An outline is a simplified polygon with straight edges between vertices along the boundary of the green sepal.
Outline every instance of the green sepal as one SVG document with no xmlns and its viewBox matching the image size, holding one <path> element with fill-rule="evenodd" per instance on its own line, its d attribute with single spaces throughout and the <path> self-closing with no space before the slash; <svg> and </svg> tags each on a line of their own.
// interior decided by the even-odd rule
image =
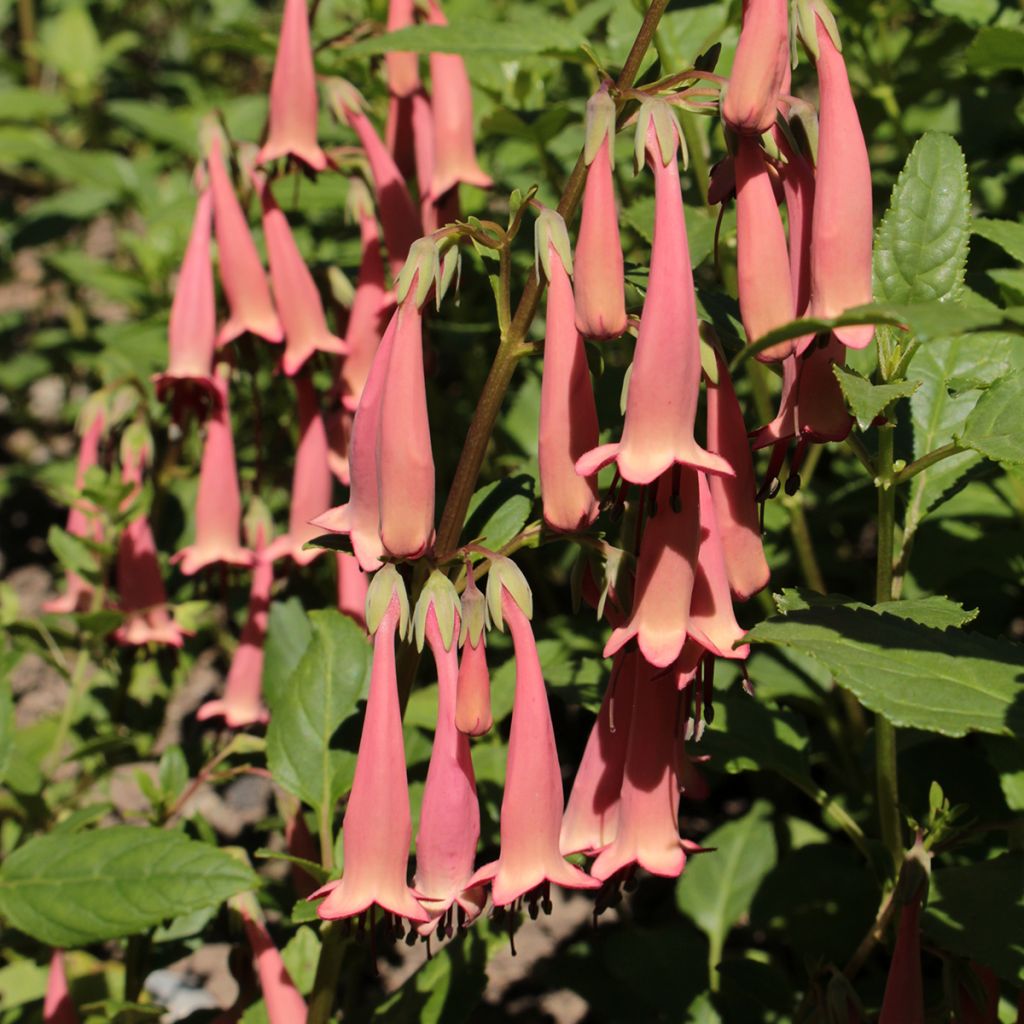
<svg viewBox="0 0 1024 1024">
<path fill-rule="evenodd" d="M 480 646 L 488 627 L 488 616 L 487 601 L 484 595 L 476 586 L 470 569 L 466 587 L 461 598 L 461 627 L 459 640 L 460 646 L 464 646 L 468 641 L 472 647 L 476 648 Z"/>
<path fill-rule="evenodd" d="M 494 556 L 488 576 L 486 598 L 491 620 L 498 630 L 504 632 L 504 623 L 502 613 L 502 589 L 507 590 L 512 599 L 528 618 L 532 618 L 533 609 L 531 589 L 524 575 L 512 560 L 503 556 Z"/>
<path fill-rule="evenodd" d="M 411 246 L 406 260 L 396 280 L 395 291 L 397 302 L 402 303 L 409 294 L 415 280 L 416 286 L 412 299 L 418 307 L 422 307 L 432 286 L 440 276 L 440 265 L 437 247 L 433 238 L 425 237 L 417 240 Z"/>
<path fill-rule="evenodd" d="M 572 249 L 565 221 L 554 209 L 544 208 L 539 213 L 535 227 L 535 266 L 538 277 L 543 266 L 545 278 L 551 281 L 550 247 L 554 248 L 567 274 L 571 277 L 573 272 Z"/>
<path fill-rule="evenodd" d="M 586 108 L 584 158 L 587 167 L 593 162 L 603 142 L 607 139 L 609 148 L 609 154 L 614 163 L 614 146 L 616 111 L 614 102 L 609 94 L 605 85 L 588 100 Z"/>
<path fill-rule="evenodd" d="M 427 619 L 429 611 L 433 607 L 443 645 L 446 651 L 450 650 L 456 638 L 456 615 L 461 612 L 460 600 L 453 583 L 442 571 L 435 569 L 431 574 L 420 595 L 416 605 L 413 624 L 417 650 L 423 651 L 426 638 Z"/>
<path fill-rule="evenodd" d="M 373 575 L 368 588 L 366 603 L 366 616 L 367 630 L 371 635 L 375 633 L 388 609 L 393 596 L 397 596 L 400 608 L 398 635 L 403 638 L 408 634 L 410 615 L 409 600 L 404 581 L 393 564 L 387 562 Z"/>
</svg>

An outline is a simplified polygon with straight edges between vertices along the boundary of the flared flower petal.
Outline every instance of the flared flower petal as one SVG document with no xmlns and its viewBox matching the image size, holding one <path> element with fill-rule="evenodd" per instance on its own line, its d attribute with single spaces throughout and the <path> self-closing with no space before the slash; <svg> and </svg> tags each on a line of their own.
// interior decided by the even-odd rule
<svg viewBox="0 0 1024 1024">
<path fill-rule="evenodd" d="M 280 343 L 285 335 L 272 300 L 266 274 L 247 221 L 223 161 L 219 134 L 215 132 L 212 136 L 207 157 L 213 201 L 213 220 L 217 245 L 219 274 L 230 313 L 217 335 L 217 345 L 224 345 L 248 331 L 272 343 Z"/>
<path fill-rule="evenodd" d="M 843 57 L 819 16 L 814 15 L 819 55 L 816 63 L 820 98 L 818 154 L 811 250 L 811 315 L 826 318 L 836 317 L 848 308 L 868 303 L 872 300 L 872 260 L 873 226 L 871 175 L 865 140 L 854 103 Z M 835 335 L 843 345 L 858 349 L 868 346 L 875 333 L 871 324 L 836 328 Z"/>
<path fill-rule="evenodd" d="M 240 566 L 252 565 L 253 554 L 242 546 L 240 538 L 241 503 L 230 416 L 227 380 L 218 373 L 212 378 L 217 398 L 207 422 L 195 511 L 195 531 L 193 543 L 172 556 L 171 564 L 179 564 L 184 575 L 192 575 L 208 565 L 219 563 Z"/>
<path fill-rule="evenodd" d="M 774 123 L 784 83 L 788 82 L 790 51 L 787 0 L 744 0 L 742 26 L 731 75 L 722 103 L 722 117 L 737 132 L 758 135 L 768 130 Z"/>
<path fill-rule="evenodd" d="M 732 471 L 724 460 L 700 447 L 694 437 L 701 374 L 700 347 L 696 307 L 677 160 L 678 136 L 673 113 L 668 112 L 671 126 L 667 157 L 663 153 L 654 115 L 650 117 L 647 136 L 647 162 L 653 169 L 655 181 L 655 225 L 649 282 L 641 319 L 629 385 L 622 442 L 593 449 L 577 462 L 577 471 L 586 477 L 613 460 L 623 478 L 633 483 L 649 484 L 676 463 L 728 476 Z"/>
<path fill-rule="evenodd" d="M 259 183 L 263 213 L 263 225 L 269 260 L 272 285 L 285 336 L 285 349 L 281 366 L 287 375 L 295 375 L 316 350 L 338 355 L 346 352 L 346 344 L 329 330 L 319 291 L 295 241 L 285 215 L 275 202 L 268 183 L 264 181 Z"/>
<path fill-rule="evenodd" d="M 420 924 L 430 919 L 407 884 L 407 869 L 412 828 L 396 673 L 394 643 L 401 615 L 401 604 L 396 585 L 375 633 L 373 662 L 369 693 L 353 782 L 343 823 L 344 871 L 342 878 L 319 889 L 311 898 L 327 895 L 316 911 L 321 919 L 330 920 L 358 915 L 375 905 L 387 912 Z M 380 571 L 387 574 L 381 582 L 399 581 L 396 571 L 390 566 Z"/>
<path fill-rule="evenodd" d="M 270 89 L 268 136 L 257 158 L 261 165 L 284 156 L 294 157 L 316 172 L 326 170 L 327 158 L 317 141 L 317 118 L 318 106 L 315 74 L 309 28 L 309 15 L 307 0 L 285 0 L 278 47 Z"/>
<path fill-rule="evenodd" d="M 558 843 L 564 804 L 561 776 L 544 681 L 530 622 L 506 588 L 501 590 L 501 610 L 512 636 L 516 663 L 516 684 L 500 823 L 500 858 L 476 872 L 471 885 L 490 880 L 493 904 L 505 907 L 549 882 L 573 888 L 594 888 L 599 883 L 563 859 Z"/>
</svg>

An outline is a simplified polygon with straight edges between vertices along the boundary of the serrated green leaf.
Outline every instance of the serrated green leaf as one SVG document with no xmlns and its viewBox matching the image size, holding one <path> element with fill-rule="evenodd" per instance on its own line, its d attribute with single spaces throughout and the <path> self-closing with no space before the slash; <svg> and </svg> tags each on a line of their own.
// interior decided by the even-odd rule
<svg viewBox="0 0 1024 1024">
<path fill-rule="evenodd" d="M 1007 735 L 1024 734 L 1024 650 L 1014 644 L 975 634 L 934 629 L 888 614 L 859 608 L 817 606 L 764 621 L 747 634 L 750 641 L 794 648 L 820 661 L 829 669 L 837 683 L 852 691 L 865 706 L 889 719 L 894 725 L 961 737 L 972 731 Z"/>
<path fill-rule="evenodd" d="M 978 610 L 969 610 L 947 597 L 936 595 L 908 600 L 883 602 L 873 606 L 861 603 L 837 594 L 821 595 L 816 592 L 799 588 L 787 588 L 774 596 L 775 605 L 780 613 L 787 615 L 792 612 L 817 607 L 844 607 L 884 613 L 913 621 L 925 626 L 941 629 L 952 627 L 960 627 L 974 620 L 978 614 Z"/>
<path fill-rule="evenodd" d="M 971 448 L 992 460 L 1013 464 L 1024 463 L 1024 378 L 1019 374 L 1013 374 L 998 381 L 983 393 L 967 419 L 962 432 L 956 439 L 964 446 Z"/>
<path fill-rule="evenodd" d="M 702 844 L 715 852 L 692 857 L 677 884 L 677 903 L 681 911 L 690 917 L 709 938 L 709 964 L 713 969 L 719 962 L 726 938 L 733 927 L 748 910 L 761 883 L 776 863 L 777 853 L 769 806 L 766 801 L 758 801 L 741 819 L 721 825 L 702 840 Z"/>
<path fill-rule="evenodd" d="M 877 232 L 873 256 L 875 298 L 882 302 L 913 303 L 954 299 L 963 283 L 970 233 L 970 199 L 964 155 L 955 139 L 943 133 L 928 132 L 918 140 L 904 166 L 893 190 L 891 201 Z"/>
<path fill-rule="evenodd" d="M 119 826 L 75 834 L 44 835 L 34 838 L 11 854 L 0 869 L 0 911 L 11 926 L 51 946 L 66 948 L 131 935 L 193 910 L 217 906 L 230 896 L 258 885 L 258 879 L 244 863 L 215 847 L 163 829 Z"/>
<path fill-rule="evenodd" d="M 987 239 L 997 245 L 1014 258 L 1017 262 L 1024 263 L 1024 223 L 1006 220 L 982 218 L 978 218 L 973 221 L 973 232 Z"/>
<path fill-rule="evenodd" d="M 270 607 L 264 651 L 262 686 L 263 697 L 272 714 L 282 694 L 286 692 L 287 684 L 312 639 L 312 627 L 299 598 L 291 597 L 284 601 L 274 601 Z"/>
<path fill-rule="evenodd" d="M 1004 71 L 1024 68 L 1024 32 L 1017 28 L 994 26 L 986 26 L 980 30 L 968 48 L 965 55 L 967 66 L 976 73 L 989 75 Z"/>
<path fill-rule="evenodd" d="M 1006 981 L 1017 984 L 1024 975 L 1024 887 L 1020 884 L 1024 874 L 1024 854 L 1012 853 L 979 863 L 936 870 L 931 877 L 928 904 L 922 918 L 922 930 L 940 947 L 987 966 Z"/>
<path fill-rule="evenodd" d="M 874 384 L 852 370 L 834 363 L 833 370 L 851 410 L 856 418 L 861 430 L 866 430 L 881 411 L 893 401 L 912 395 L 920 385 L 921 381 L 901 381 L 889 384 Z"/>
<path fill-rule="evenodd" d="M 4 782 L 12 754 L 14 734 L 14 709 L 9 680 L 4 672 L 4 677 L 0 679 L 0 785 Z"/>
<path fill-rule="evenodd" d="M 332 738 L 343 721 L 353 714 L 368 685 L 370 666 L 370 647 L 362 630 L 352 620 L 332 608 L 310 612 L 311 641 L 288 681 L 274 708 L 267 734 L 268 765 L 276 782 L 315 809 L 333 805 L 351 782 L 355 759 L 353 752 L 332 747 Z"/>
</svg>

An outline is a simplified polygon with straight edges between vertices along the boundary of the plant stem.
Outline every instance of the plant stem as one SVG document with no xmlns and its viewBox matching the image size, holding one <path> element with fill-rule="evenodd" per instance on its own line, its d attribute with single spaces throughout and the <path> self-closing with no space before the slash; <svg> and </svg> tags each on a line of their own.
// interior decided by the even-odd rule
<svg viewBox="0 0 1024 1024">
<path fill-rule="evenodd" d="M 148 962 L 151 945 L 151 933 L 130 936 L 127 941 L 125 955 L 125 980 L 124 997 L 126 1002 L 137 1002 L 142 991 L 144 982 L 148 972 Z"/>
<path fill-rule="evenodd" d="M 920 473 L 937 463 L 954 455 L 961 453 L 965 450 L 955 440 L 913 461 L 894 476 L 894 483 L 898 485 L 908 482 Z"/>
<path fill-rule="evenodd" d="M 490 438 L 515 367 L 520 357 L 533 349 L 524 343 L 539 304 L 542 288 L 536 274 L 531 274 L 527 280 L 509 328 L 500 343 L 471 422 L 441 518 L 435 547 L 439 561 L 451 558 L 457 547 L 467 508 L 476 484 Z M 668 0 L 652 0 L 639 31 L 616 83 L 616 89 L 619 93 L 632 85 L 645 53 L 650 45 Z M 582 151 L 564 187 L 557 209 L 564 219 L 569 220 L 579 205 L 586 178 L 586 166 Z M 626 100 L 619 95 L 616 99 L 617 112 L 622 110 Z"/>
<path fill-rule="evenodd" d="M 89 660 L 87 651 L 83 649 L 78 652 L 69 682 L 69 689 L 53 741 L 47 758 L 48 769 L 52 771 L 58 763 L 81 699 L 89 679 L 88 672 Z"/>
<path fill-rule="evenodd" d="M 38 85 L 40 68 L 34 53 L 34 46 L 36 38 L 36 24 L 34 0 L 18 0 L 17 9 L 20 44 L 26 81 L 28 85 L 33 86 Z"/>
<path fill-rule="evenodd" d="M 309 999 L 309 1010 L 306 1024 L 327 1024 L 332 1017 L 338 983 L 346 945 L 345 936 L 342 929 L 342 922 L 333 921 L 324 925 L 321 932 L 322 944 L 317 966 L 313 989 Z"/>
<path fill-rule="evenodd" d="M 798 496 L 786 501 L 786 506 L 790 520 L 790 530 L 795 550 L 802 574 L 808 586 L 817 593 L 826 594 L 827 590 L 824 578 L 817 560 L 809 527 L 803 506 Z"/>
<path fill-rule="evenodd" d="M 892 600 L 894 540 L 895 530 L 894 425 L 890 408 L 886 413 L 888 422 L 879 429 L 879 448 L 877 460 L 878 525 L 875 601 L 879 603 Z M 899 800 L 895 727 L 882 714 L 875 714 L 875 729 L 876 794 L 882 839 L 892 859 L 893 870 L 897 872 L 903 856 L 903 846 Z"/>
</svg>

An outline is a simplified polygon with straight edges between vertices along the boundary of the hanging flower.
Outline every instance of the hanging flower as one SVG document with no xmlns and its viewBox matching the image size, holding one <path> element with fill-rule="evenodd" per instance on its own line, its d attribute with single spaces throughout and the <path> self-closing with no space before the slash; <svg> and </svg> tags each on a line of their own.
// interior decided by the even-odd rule
<svg viewBox="0 0 1024 1024">
<path fill-rule="evenodd" d="M 43 1024 L 79 1024 L 80 1019 L 72 999 L 65 970 L 63 950 L 54 949 L 51 956 L 43 1005 Z"/>
<path fill-rule="evenodd" d="M 758 135 L 770 129 L 775 121 L 782 90 L 788 82 L 790 50 L 787 0 L 744 0 L 742 27 L 731 74 L 722 102 L 722 117 L 737 132 Z"/>
<path fill-rule="evenodd" d="M 490 681 L 486 652 L 487 611 L 485 598 L 476 586 L 471 565 L 467 565 L 466 586 L 461 599 L 462 613 L 460 639 L 462 650 L 457 679 L 455 720 L 457 729 L 468 736 L 480 736 L 489 731 L 493 723 L 490 692 Z"/>
</svg>

